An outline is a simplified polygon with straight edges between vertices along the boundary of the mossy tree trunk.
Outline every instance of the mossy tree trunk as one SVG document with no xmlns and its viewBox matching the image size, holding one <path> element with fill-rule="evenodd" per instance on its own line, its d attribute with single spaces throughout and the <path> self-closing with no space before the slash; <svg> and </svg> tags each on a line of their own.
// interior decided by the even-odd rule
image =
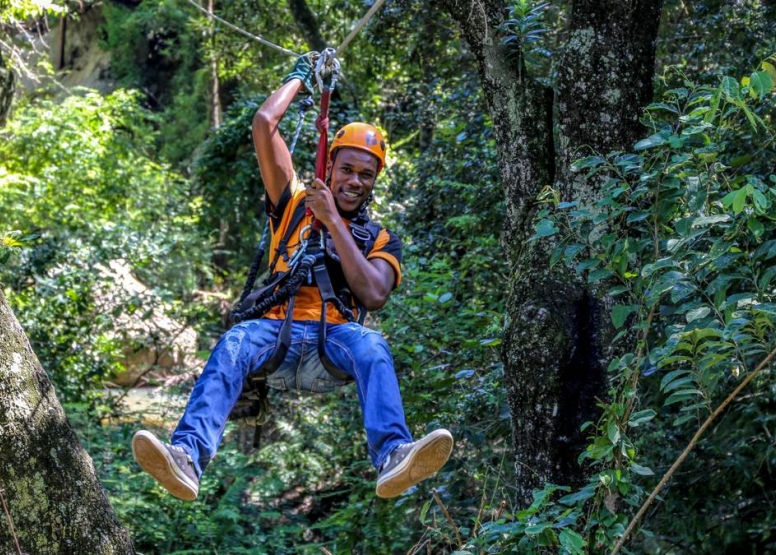
<svg viewBox="0 0 776 555">
<path fill-rule="evenodd" d="M 27 337 L 0 291 L 0 492 L 7 510 L 0 511 L 0 552 L 9 554 L 19 552 L 38 555 L 133 554 L 134 549 L 128 534 L 118 521 L 96 476 L 92 461 L 81 445 L 57 399 L 51 383 L 31 348 Z"/>
<path fill-rule="evenodd" d="M 514 57 L 507 58 L 499 28 L 508 16 L 508 4 L 503 0 L 435 0 L 439 6 L 453 17 L 477 60 L 480 78 L 494 127 L 507 210 L 503 245 L 512 265 L 505 318 L 502 356 L 505 366 L 518 472 L 517 494 L 523 504 L 531 503 L 533 489 L 548 481 L 557 484 L 579 484 L 585 476 L 576 461 L 585 444 L 579 427 L 584 421 L 597 419 L 596 398 L 606 397 L 605 369 L 611 356 L 611 333 L 605 299 L 566 273 L 549 269 L 549 249 L 545 244 L 527 244 L 541 189 L 550 184 L 562 193 L 563 200 L 578 199 L 587 205 L 598 196 L 600 182 L 578 178 L 571 170 L 572 162 L 582 156 L 630 148 L 642 131 L 639 122 L 640 111 L 651 99 L 656 39 L 662 0 L 575 0 L 566 19 L 565 42 L 556 54 L 555 86 L 551 89 L 540 85 Z"/>
</svg>

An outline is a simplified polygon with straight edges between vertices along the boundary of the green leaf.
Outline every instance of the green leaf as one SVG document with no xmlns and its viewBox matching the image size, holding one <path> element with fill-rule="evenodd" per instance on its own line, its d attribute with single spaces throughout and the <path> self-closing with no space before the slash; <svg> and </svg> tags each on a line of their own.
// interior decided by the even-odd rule
<svg viewBox="0 0 776 555">
<path fill-rule="evenodd" d="M 578 491 L 562 497 L 557 501 L 561 504 L 568 506 L 572 506 L 594 497 L 596 489 L 596 484 L 591 484 Z"/>
<path fill-rule="evenodd" d="M 607 426 L 607 435 L 611 443 L 616 445 L 619 441 L 621 436 L 619 428 L 616 422 L 610 421 Z"/>
<path fill-rule="evenodd" d="M 722 79 L 721 89 L 730 99 L 735 100 L 740 100 L 740 89 L 737 80 L 730 76 L 726 76 Z"/>
<path fill-rule="evenodd" d="M 750 84 L 749 82 L 750 90 L 756 98 L 763 98 L 773 90 L 773 82 L 770 75 L 767 71 L 755 71 L 750 76 Z"/>
<path fill-rule="evenodd" d="M 679 379 L 674 380 L 665 386 L 662 390 L 666 393 L 679 388 L 687 386 L 692 387 L 696 382 L 696 378 L 690 375 Z"/>
<path fill-rule="evenodd" d="M 559 535 L 559 539 L 561 546 L 568 551 L 570 555 L 581 555 L 585 552 L 583 548 L 587 545 L 587 543 L 582 536 L 573 530 L 569 529 L 562 529 Z"/>
<path fill-rule="evenodd" d="M 425 524 L 427 514 L 430 508 L 432 501 L 430 499 L 426 501 L 422 507 L 419 517 L 420 523 Z"/>
<path fill-rule="evenodd" d="M 766 73 L 768 73 L 771 78 L 772 82 L 776 82 L 776 67 L 772 64 L 766 61 L 767 62 L 762 62 L 761 66 Z"/>
<path fill-rule="evenodd" d="M 548 237 L 554 235 L 559 231 L 554 222 L 547 219 L 543 219 L 536 225 L 535 232 L 538 237 Z"/>
<path fill-rule="evenodd" d="M 610 277 L 615 273 L 613 271 L 607 268 L 601 268 L 590 273 L 588 277 L 588 283 L 594 283 L 601 280 Z"/>
<path fill-rule="evenodd" d="M 450 292 L 446 292 L 439 296 L 437 300 L 440 304 L 444 304 L 448 302 L 453 298 L 453 294 Z"/>
<path fill-rule="evenodd" d="M 581 273 L 585 271 L 598 266 L 602 262 L 598 259 L 587 259 L 580 262 L 575 268 L 575 273 Z"/>
<path fill-rule="evenodd" d="M 752 193 L 754 201 L 755 206 L 761 213 L 766 214 L 771 205 L 770 201 L 759 189 L 754 189 Z"/>
<path fill-rule="evenodd" d="M 707 216 L 696 218 L 692 220 L 691 227 L 694 228 L 702 227 L 730 221 L 731 217 L 727 214 L 721 214 L 719 215 Z M 732 204 L 732 196 L 730 201 Z M 723 203 L 724 205 L 724 198 Z"/>
<path fill-rule="evenodd" d="M 640 307 L 637 305 L 615 305 L 612 309 L 612 313 L 611 315 L 612 321 L 616 329 L 619 329 L 625 322 L 628 316 L 638 309 Z"/>
<path fill-rule="evenodd" d="M 652 135 L 649 137 L 638 142 L 634 145 L 634 149 L 638 151 L 647 149 L 662 145 L 668 142 L 668 134 L 662 133 L 658 133 Z"/>
<path fill-rule="evenodd" d="M 664 407 L 665 406 L 676 403 L 685 401 L 692 398 L 696 396 L 703 396 L 702 392 L 696 389 L 688 389 L 679 391 L 669 396 L 664 403 Z"/>
<path fill-rule="evenodd" d="M 646 219 L 652 214 L 648 211 L 644 210 L 633 212 L 629 214 L 626 220 L 627 223 L 635 223 Z"/>
<path fill-rule="evenodd" d="M 689 323 L 702 318 L 706 317 L 711 311 L 710 307 L 700 307 L 689 311 L 685 316 L 686 321 Z"/>
<path fill-rule="evenodd" d="M 680 426 L 685 423 L 689 421 L 698 418 L 693 414 L 686 414 L 676 418 L 673 422 L 672 425 L 676 427 Z"/>
<path fill-rule="evenodd" d="M 637 427 L 650 421 L 656 416 L 656 412 L 651 409 L 646 409 L 634 413 L 629 417 L 628 425 L 633 427 Z"/>
<path fill-rule="evenodd" d="M 606 163 L 607 162 L 605 158 L 598 156 L 591 156 L 589 157 L 581 158 L 573 163 L 571 167 L 572 171 L 577 172 L 583 169 L 595 168 L 596 167 Z"/>
<path fill-rule="evenodd" d="M 743 210 L 748 194 L 747 188 L 742 186 L 735 194 L 732 205 L 733 210 L 736 215 L 740 214 Z"/>
<path fill-rule="evenodd" d="M 772 303 L 761 303 L 751 306 L 754 311 L 766 314 L 773 316 L 776 316 L 776 304 Z"/>
<path fill-rule="evenodd" d="M 498 337 L 494 337 L 496 338 L 489 338 L 481 339 L 480 341 L 480 345 L 486 347 L 494 347 L 499 345 L 502 343 L 502 339 Z"/>
<path fill-rule="evenodd" d="M 654 293 L 662 293 L 671 289 L 679 282 L 686 278 L 685 274 L 678 271 L 668 271 L 657 279 L 653 287 Z"/>
<path fill-rule="evenodd" d="M 650 468 L 642 466 L 636 463 L 631 463 L 630 470 L 636 474 L 644 476 L 653 476 L 654 472 Z"/>
<path fill-rule="evenodd" d="M 552 523 L 548 522 L 543 522 L 528 527 L 524 530 L 527 534 L 536 535 L 540 534 L 540 533 L 549 528 L 551 529 Z"/>
<path fill-rule="evenodd" d="M 763 235 L 765 230 L 763 222 L 755 217 L 751 217 L 747 219 L 747 226 L 750 231 L 756 239 Z"/>
<path fill-rule="evenodd" d="M 691 371 L 683 369 L 675 370 L 670 372 L 663 377 L 661 381 L 660 389 L 663 390 L 670 383 L 674 380 L 689 373 Z"/>
</svg>

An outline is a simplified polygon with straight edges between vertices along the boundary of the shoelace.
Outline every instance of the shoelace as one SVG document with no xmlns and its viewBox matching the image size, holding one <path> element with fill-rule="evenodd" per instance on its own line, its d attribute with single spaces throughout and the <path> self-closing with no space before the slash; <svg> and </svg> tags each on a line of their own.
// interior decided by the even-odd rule
<svg viewBox="0 0 776 555">
<path fill-rule="evenodd" d="M 381 472 L 390 466 L 395 454 L 401 449 L 407 447 L 411 447 L 414 443 L 401 443 L 394 448 L 388 456 L 383 464 L 380 469 Z M 398 460 L 400 461 L 406 458 L 407 452 L 401 454 L 401 458 Z"/>
<path fill-rule="evenodd" d="M 183 448 L 179 446 L 175 445 L 169 445 L 169 448 L 178 452 L 185 455 L 188 462 L 191 463 L 193 462 L 191 457 L 189 453 Z"/>
</svg>

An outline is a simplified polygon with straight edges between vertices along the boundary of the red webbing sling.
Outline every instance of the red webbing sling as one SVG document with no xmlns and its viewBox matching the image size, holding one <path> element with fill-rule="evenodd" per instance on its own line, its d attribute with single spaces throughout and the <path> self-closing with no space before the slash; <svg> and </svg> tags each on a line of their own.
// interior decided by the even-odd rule
<svg viewBox="0 0 776 555">
<path fill-rule="evenodd" d="M 321 96 L 320 112 L 316 122 L 316 127 L 320 134 L 319 139 L 316 156 L 315 178 L 325 182 L 328 159 L 328 139 L 329 117 L 328 117 L 331 92 L 330 86 L 324 86 Z M 312 226 L 313 230 L 320 231 L 321 227 L 321 223 L 313 217 Z M 310 208 L 306 208 L 306 216 L 312 216 L 312 212 Z"/>
</svg>

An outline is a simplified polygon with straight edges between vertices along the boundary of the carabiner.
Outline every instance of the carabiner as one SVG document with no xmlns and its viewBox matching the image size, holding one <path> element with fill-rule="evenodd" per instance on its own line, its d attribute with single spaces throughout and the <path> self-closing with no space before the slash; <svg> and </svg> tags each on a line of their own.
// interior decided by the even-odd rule
<svg viewBox="0 0 776 555">
<path fill-rule="evenodd" d="M 335 56 L 335 50 L 332 48 L 325 48 L 320 54 L 315 65 L 315 77 L 320 91 L 324 90 L 323 78 L 328 75 L 331 75 L 330 89 L 334 90 L 334 86 L 338 78 L 340 71 L 340 63 Z"/>
<path fill-rule="evenodd" d="M 309 235 L 312 231 L 312 226 L 313 225 L 309 224 L 300 229 L 300 230 L 298 235 L 300 243 L 302 243 L 306 245 L 309 238 Z M 305 232 L 309 232 L 308 233 L 307 237 L 304 237 Z"/>
<path fill-rule="evenodd" d="M 307 225 L 300 230 L 299 235 L 299 240 L 300 244 L 289 261 L 288 264 L 289 269 L 294 268 L 305 254 L 307 249 L 308 243 L 309 233 L 307 238 L 302 237 L 306 231 L 311 231 L 312 225 Z"/>
</svg>

